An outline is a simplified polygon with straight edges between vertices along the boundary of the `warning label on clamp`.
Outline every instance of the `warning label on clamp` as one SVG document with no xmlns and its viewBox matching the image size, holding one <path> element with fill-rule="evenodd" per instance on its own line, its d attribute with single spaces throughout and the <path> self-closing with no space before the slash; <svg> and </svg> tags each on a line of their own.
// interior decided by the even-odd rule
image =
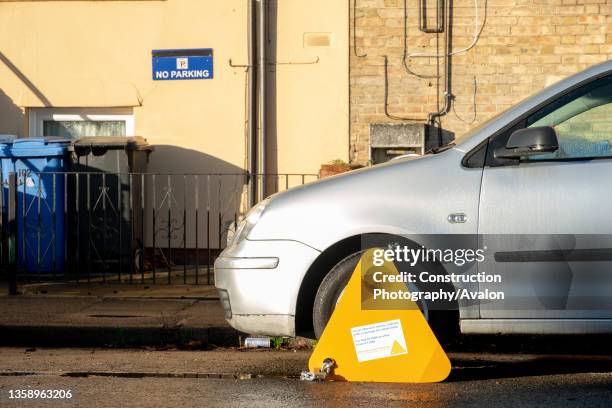
<svg viewBox="0 0 612 408">
<path fill-rule="evenodd" d="M 388 321 L 350 328 L 358 361 L 361 362 L 390 357 L 398 355 L 407 354 L 407 347 L 400 319 Z"/>
</svg>

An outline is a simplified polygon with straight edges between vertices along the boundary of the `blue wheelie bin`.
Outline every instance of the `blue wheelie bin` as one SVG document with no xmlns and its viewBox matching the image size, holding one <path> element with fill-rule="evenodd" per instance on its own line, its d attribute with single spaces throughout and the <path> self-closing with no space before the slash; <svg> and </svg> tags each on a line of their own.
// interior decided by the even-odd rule
<svg viewBox="0 0 612 408">
<path fill-rule="evenodd" d="M 62 273 L 64 269 L 65 247 L 64 216 L 65 186 L 64 173 L 68 168 L 67 154 L 70 140 L 46 137 L 44 138 L 26 138 L 0 142 L 0 158 L 2 165 L 2 177 L 4 185 L 4 204 L 8 198 L 8 179 L 10 171 L 17 173 L 17 217 L 18 221 L 17 252 L 17 266 L 19 270 L 31 273 Z"/>
</svg>

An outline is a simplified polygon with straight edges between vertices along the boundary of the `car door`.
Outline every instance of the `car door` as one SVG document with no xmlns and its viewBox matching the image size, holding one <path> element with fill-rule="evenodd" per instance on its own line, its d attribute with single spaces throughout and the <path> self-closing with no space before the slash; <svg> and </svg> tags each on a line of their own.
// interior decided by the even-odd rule
<svg viewBox="0 0 612 408">
<path fill-rule="evenodd" d="M 483 172 L 479 210 L 479 243 L 487 252 L 486 260 L 479 265 L 479 271 L 499 275 L 501 282 L 480 284 L 481 291 L 502 291 L 505 299 L 480 303 L 480 316 L 485 319 L 593 319 L 612 318 L 612 202 L 612 75 L 594 80 L 561 96 L 535 112 L 519 120 L 509 129 L 490 140 L 487 155 L 487 164 Z M 518 160 L 495 159 L 493 151 L 504 144 L 515 129 L 551 125 L 556 131 L 560 147 L 556 152 L 522 158 Z"/>
</svg>

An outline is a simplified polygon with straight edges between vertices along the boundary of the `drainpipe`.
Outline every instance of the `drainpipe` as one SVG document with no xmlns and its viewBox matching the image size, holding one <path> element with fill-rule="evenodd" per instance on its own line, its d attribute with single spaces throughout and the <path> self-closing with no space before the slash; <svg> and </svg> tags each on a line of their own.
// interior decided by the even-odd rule
<svg viewBox="0 0 612 408">
<path fill-rule="evenodd" d="M 444 58 L 445 70 L 444 79 L 445 83 L 444 100 L 444 106 L 437 112 L 433 112 L 428 115 L 428 121 L 430 126 L 434 126 L 437 119 L 447 114 L 450 110 L 453 97 L 451 93 L 450 61 L 451 55 L 451 16 L 450 9 L 452 0 L 446 0 L 446 4 L 447 12 L 445 13 L 446 17 L 445 42 L 445 51 Z M 441 144 L 442 140 L 442 130 L 439 126 L 438 131 L 439 144 Z"/>
<path fill-rule="evenodd" d="M 248 100 L 247 125 L 247 170 L 249 175 L 248 186 L 248 208 L 253 207 L 257 201 L 257 179 L 254 175 L 258 173 L 257 162 L 257 125 L 258 121 L 257 106 L 257 69 L 256 65 L 257 55 L 257 19 L 256 0 L 249 0 L 248 17 L 248 85 L 247 96 Z"/>
<path fill-rule="evenodd" d="M 259 200 L 262 200 L 267 197 L 266 185 L 267 161 L 266 156 L 267 134 L 267 53 L 267 40 L 266 36 L 267 30 L 267 0 L 257 0 L 259 6 L 258 15 L 258 71 L 259 105 L 259 140 L 258 147 L 260 180 L 258 188 Z"/>
</svg>

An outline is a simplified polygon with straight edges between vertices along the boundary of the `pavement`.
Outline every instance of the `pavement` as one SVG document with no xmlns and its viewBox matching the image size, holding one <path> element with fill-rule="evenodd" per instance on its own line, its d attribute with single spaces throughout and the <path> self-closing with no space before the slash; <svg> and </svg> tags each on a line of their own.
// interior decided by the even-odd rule
<svg viewBox="0 0 612 408">
<path fill-rule="evenodd" d="M 123 347 L 136 346 L 159 346 L 176 345 L 181 347 L 202 348 L 213 346 L 238 346 L 242 334 L 231 328 L 224 319 L 223 312 L 214 287 L 209 285 L 170 285 L 114 284 L 91 283 L 86 284 L 22 284 L 19 289 L 21 294 L 16 296 L 8 296 L 4 290 L 0 299 L 0 345 L 39 346 Z"/>
<path fill-rule="evenodd" d="M 340 407 L 407 406 L 441 407 L 448 406 L 481 406 L 492 403 L 496 406 L 608 407 L 612 395 L 612 356 L 581 356 L 498 353 L 450 353 L 453 369 L 448 381 L 436 384 L 348 383 L 342 382 L 305 382 L 298 379 L 300 371 L 305 368 L 310 352 L 306 350 L 257 350 L 217 349 L 210 351 L 99 349 L 0 348 L 0 405 L 10 407 L 44 406 L 133 407 L 205 406 L 209 407 L 277 407 L 296 406 L 305 407 L 336 406 Z M 10 399 L 10 390 L 33 390 L 50 389 L 71 391 L 71 399 Z"/>
<path fill-rule="evenodd" d="M 92 296 L 106 298 L 130 298 L 153 299 L 185 299 L 218 300 L 218 294 L 216 288 L 212 285 L 201 284 L 197 285 L 166 284 L 112 283 L 97 282 L 85 283 L 63 283 L 43 283 L 21 284 L 19 288 L 20 295 L 35 295 L 49 297 L 75 297 Z M 7 291 L 5 287 L 0 286 L 2 290 L 1 295 L 6 295 Z"/>
<path fill-rule="evenodd" d="M 96 284 L 62 284 L 21 285 L 19 296 L 0 295 L 0 347 L 0 375 L 0 406 L 104 407 L 109 406 L 136 407 L 200 406 L 221 407 L 270 407 L 334 405 L 339 407 L 382 406 L 481 406 L 486 402 L 499 406 L 552 406 L 557 407 L 598 406 L 607 407 L 612 397 L 612 356 L 609 349 L 610 337 L 465 337 L 447 351 L 452 363 L 452 372 L 445 382 L 437 384 L 387 384 L 299 381 L 299 374 L 306 366 L 311 353 L 308 343 L 295 342 L 278 350 L 239 348 L 243 336 L 227 325 L 213 286 Z M 49 399 L 14 399 L 16 390 L 69 390 L 71 398 Z"/>
<path fill-rule="evenodd" d="M 208 349 L 212 347 L 237 347 L 247 335 L 231 328 L 225 320 L 216 289 L 211 285 L 183 285 L 108 283 L 88 283 L 90 284 L 60 283 L 26 284 L 19 286 L 20 295 L 8 297 L 6 288 L 0 285 L 0 346 L 61 347 L 176 347 L 187 349 Z M 447 351 L 466 351 L 509 352 L 559 354 L 609 354 L 612 335 L 591 336 L 463 336 L 452 343 L 443 345 Z M 287 339 L 288 346 L 309 347 L 312 343 L 309 339 Z"/>
</svg>

